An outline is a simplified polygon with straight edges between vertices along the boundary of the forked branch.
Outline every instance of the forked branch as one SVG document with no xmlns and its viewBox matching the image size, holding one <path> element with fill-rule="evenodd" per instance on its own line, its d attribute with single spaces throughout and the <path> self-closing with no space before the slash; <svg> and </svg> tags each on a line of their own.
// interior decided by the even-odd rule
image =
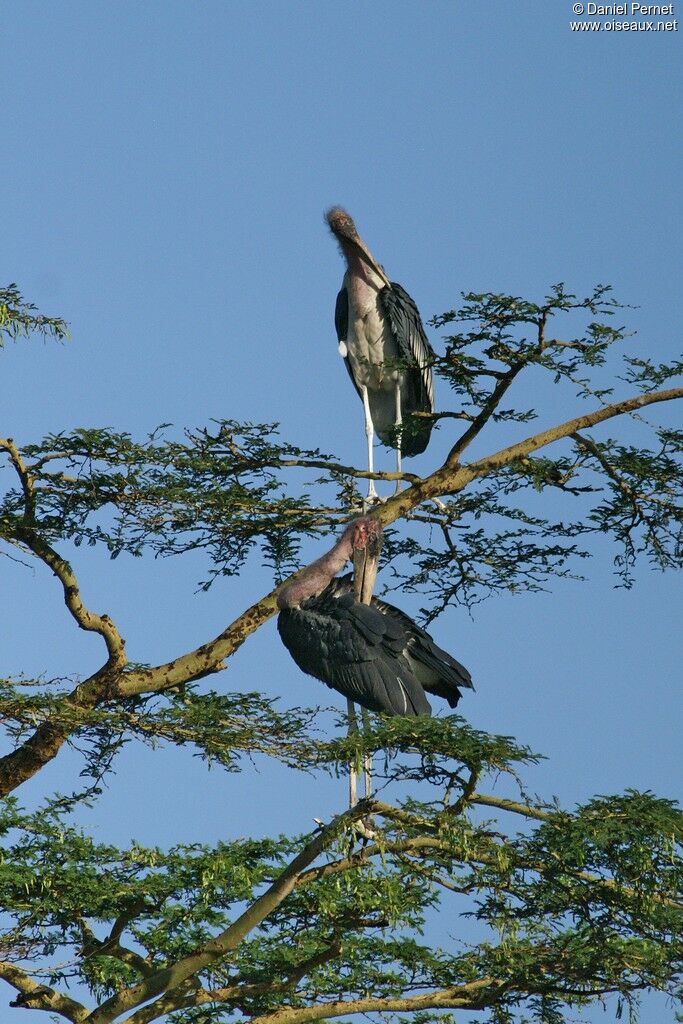
<svg viewBox="0 0 683 1024">
<path fill-rule="evenodd" d="M 361 801 L 352 808 L 335 818 L 315 836 L 283 870 L 269 888 L 242 913 L 230 926 L 192 953 L 168 967 L 162 969 L 143 981 L 113 996 L 92 1013 L 88 1024 L 108 1024 L 122 1014 L 170 990 L 179 988 L 184 982 L 223 957 L 241 943 L 247 935 L 281 904 L 296 886 L 300 874 L 353 822 L 362 818 L 374 809 L 371 801 Z"/>
<path fill-rule="evenodd" d="M 87 1019 L 89 1012 L 82 1004 L 56 991 L 50 987 L 37 982 L 26 972 L 12 963 L 0 960 L 0 976 L 18 992 L 18 996 L 10 1005 L 14 1007 L 46 1011 L 52 1013 L 57 1013 L 74 1024 L 80 1024 Z"/>
</svg>

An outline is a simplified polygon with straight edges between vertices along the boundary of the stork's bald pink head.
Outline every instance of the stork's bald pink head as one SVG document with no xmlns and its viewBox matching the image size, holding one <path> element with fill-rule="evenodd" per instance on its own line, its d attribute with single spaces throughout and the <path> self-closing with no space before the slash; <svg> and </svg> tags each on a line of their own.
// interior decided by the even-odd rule
<svg viewBox="0 0 683 1024">
<path fill-rule="evenodd" d="M 382 525 L 367 515 L 355 519 L 348 524 L 334 547 L 325 555 L 319 558 L 299 574 L 297 578 L 285 587 L 278 596 L 277 603 L 280 609 L 296 607 L 304 601 L 321 593 L 337 573 L 358 553 L 367 553 L 369 562 L 377 562 L 381 545 Z"/>
<path fill-rule="evenodd" d="M 346 529 L 349 531 L 354 551 L 363 550 L 368 549 L 371 554 L 378 552 L 382 541 L 383 531 L 381 523 L 369 516 L 362 516 L 352 521 Z"/>
</svg>

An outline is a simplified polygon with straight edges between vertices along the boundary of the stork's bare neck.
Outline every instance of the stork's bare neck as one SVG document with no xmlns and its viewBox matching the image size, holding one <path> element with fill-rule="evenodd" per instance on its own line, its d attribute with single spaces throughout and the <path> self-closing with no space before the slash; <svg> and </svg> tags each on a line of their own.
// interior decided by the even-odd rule
<svg viewBox="0 0 683 1024">
<path fill-rule="evenodd" d="M 351 293 L 355 290 L 371 290 L 375 295 L 383 287 L 390 283 L 382 267 L 375 259 L 357 231 L 353 220 L 348 213 L 340 207 L 335 207 L 327 212 L 327 221 L 332 232 L 337 240 L 348 267 L 348 283 Z"/>
<path fill-rule="evenodd" d="M 315 561 L 278 595 L 277 604 L 280 609 L 295 608 L 310 598 L 318 596 L 328 585 L 333 577 L 353 558 L 354 550 L 360 550 L 370 545 L 378 545 L 382 534 L 381 524 L 370 517 L 358 517 L 347 525 L 341 537 L 330 551 Z"/>
</svg>

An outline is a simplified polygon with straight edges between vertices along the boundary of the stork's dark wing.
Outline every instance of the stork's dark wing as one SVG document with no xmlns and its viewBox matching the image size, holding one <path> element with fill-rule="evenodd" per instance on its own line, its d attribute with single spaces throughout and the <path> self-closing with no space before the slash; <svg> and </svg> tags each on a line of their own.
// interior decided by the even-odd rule
<svg viewBox="0 0 683 1024">
<path fill-rule="evenodd" d="M 357 602 L 351 593 L 338 598 L 328 597 L 324 594 L 299 608 L 282 610 L 278 619 L 278 629 L 283 642 L 300 668 L 350 699 L 373 711 L 409 716 L 432 713 L 423 690 L 402 654 L 403 643 L 400 629 L 377 609 Z"/>
<path fill-rule="evenodd" d="M 408 662 L 414 675 L 425 690 L 445 699 L 451 707 L 456 707 L 461 696 L 460 689 L 473 689 L 472 679 L 468 669 L 436 644 L 428 632 L 423 629 L 407 614 L 392 604 L 373 596 L 371 607 L 381 613 L 393 626 L 392 634 L 398 637 L 402 653 Z M 324 594 L 329 596 L 353 594 L 353 578 L 351 573 L 332 580 Z"/>
<path fill-rule="evenodd" d="M 432 368 L 435 354 L 426 336 L 417 306 L 402 286 L 392 281 L 391 287 L 387 286 L 379 292 L 378 299 L 381 312 L 388 319 L 404 365 L 405 382 L 407 393 L 402 401 L 405 415 L 416 412 L 433 413 L 435 407 Z M 406 455 L 414 455 L 423 452 L 428 445 L 433 422 L 420 420 L 406 426 L 402 440 L 402 452 Z"/>
<path fill-rule="evenodd" d="M 337 296 L 335 308 L 335 326 L 338 340 L 348 374 L 359 396 L 362 401 L 362 395 L 353 374 L 352 368 L 349 360 L 345 353 L 345 348 L 342 351 L 342 342 L 345 347 L 347 342 L 349 318 L 348 313 L 348 293 L 346 287 L 342 287 Z"/>
<path fill-rule="evenodd" d="M 426 336 L 419 312 L 415 303 L 408 293 L 397 282 L 392 282 L 391 287 L 384 287 L 378 295 L 381 312 L 388 318 L 403 361 L 415 370 L 414 381 L 416 411 L 434 412 L 434 396 L 432 368 L 435 354 Z"/>
<path fill-rule="evenodd" d="M 414 673 L 422 685 L 427 691 L 445 699 L 452 708 L 456 707 L 461 696 L 460 689 L 474 689 L 470 672 L 459 662 L 436 644 L 428 632 L 423 629 L 399 608 L 378 598 L 373 598 L 373 605 L 403 631 L 405 645 L 404 653 Z"/>
</svg>

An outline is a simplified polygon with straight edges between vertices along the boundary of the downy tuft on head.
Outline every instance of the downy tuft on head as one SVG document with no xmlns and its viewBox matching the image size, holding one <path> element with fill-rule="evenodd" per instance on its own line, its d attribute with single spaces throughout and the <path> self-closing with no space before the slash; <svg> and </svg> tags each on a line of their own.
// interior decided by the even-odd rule
<svg viewBox="0 0 683 1024">
<path fill-rule="evenodd" d="M 354 221 L 350 215 L 340 206 L 336 206 L 329 209 L 326 214 L 326 220 L 333 234 L 339 238 L 345 238 L 355 240 L 358 236 Z"/>
</svg>

